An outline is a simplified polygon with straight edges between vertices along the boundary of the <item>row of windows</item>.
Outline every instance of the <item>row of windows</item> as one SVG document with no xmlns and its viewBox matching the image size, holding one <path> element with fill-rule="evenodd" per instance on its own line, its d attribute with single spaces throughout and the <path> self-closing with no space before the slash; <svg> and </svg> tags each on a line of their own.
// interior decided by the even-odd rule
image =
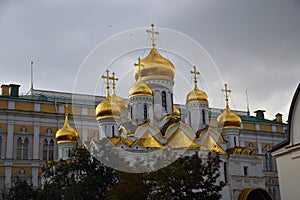
<svg viewBox="0 0 300 200">
<path fill-rule="evenodd" d="M 19 137 L 18 138 L 16 142 L 16 151 L 15 158 L 18 159 L 28 159 L 29 157 L 30 148 L 29 143 L 30 145 L 30 141 L 26 136 L 25 138 Z M 45 160 L 52 160 L 54 159 L 54 155 L 55 143 L 54 139 L 50 139 L 49 143 L 47 139 L 44 139 L 42 149 L 42 159 Z M 3 149 L 3 140 L 1 136 L 0 137 L 0 157 L 1 157 Z"/>
</svg>

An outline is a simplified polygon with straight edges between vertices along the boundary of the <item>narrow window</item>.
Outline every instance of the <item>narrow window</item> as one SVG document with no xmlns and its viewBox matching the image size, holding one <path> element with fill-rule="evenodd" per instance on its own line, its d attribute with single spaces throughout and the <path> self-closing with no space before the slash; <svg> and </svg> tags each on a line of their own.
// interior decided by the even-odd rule
<svg viewBox="0 0 300 200">
<path fill-rule="evenodd" d="M 22 140 L 20 136 L 17 141 L 17 156 L 16 154 L 17 158 L 17 159 L 21 159 L 22 151 Z"/>
<path fill-rule="evenodd" d="M 54 158 L 54 142 L 52 138 L 49 145 L 49 160 L 53 160 Z"/>
<path fill-rule="evenodd" d="M 29 142 L 28 138 L 25 138 L 23 145 L 23 159 L 28 159 L 29 144 Z"/>
<path fill-rule="evenodd" d="M 162 106 L 165 110 L 166 111 L 167 111 L 167 107 L 166 96 L 166 92 L 164 91 L 162 91 Z"/>
<path fill-rule="evenodd" d="M 189 113 L 189 123 L 192 124 L 191 119 L 191 111 L 187 112 Z"/>
<path fill-rule="evenodd" d="M 148 105 L 144 104 L 144 120 L 147 120 L 148 113 L 147 106 Z"/>
<path fill-rule="evenodd" d="M 244 166 L 243 170 L 244 168 L 244 176 L 248 176 L 248 166 Z"/>
<path fill-rule="evenodd" d="M 130 107 L 131 119 L 133 119 L 133 107 L 132 106 Z"/>
<path fill-rule="evenodd" d="M 236 147 L 237 146 L 236 143 L 236 137 L 234 137 L 234 146 Z"/>
<path fill-rule="evenodd" d="M 44 139 L 43 144 L 43 160 L 47 160 L 48 146 L 48 144 L 47 139 Z"/>
<path fill-rule="evenodd" d="M 115 137 L 115 130 L 113 125 L 112 128 L 112 137 Z"/>
<path fill-rule="evenodd" d="M 203 108 L 202 113 L 202 123 L 205 124 L 206 124 L 205 115 L 205 110 Z"/>
</svg>

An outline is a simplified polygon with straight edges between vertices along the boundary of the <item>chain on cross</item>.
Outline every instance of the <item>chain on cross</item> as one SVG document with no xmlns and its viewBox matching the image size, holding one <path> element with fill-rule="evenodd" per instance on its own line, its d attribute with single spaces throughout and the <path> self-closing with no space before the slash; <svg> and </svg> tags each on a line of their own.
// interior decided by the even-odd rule
<svg viewBox="0 0 300 200">
<path fill-rule="evenodd" d="M 152 47 L 155 48 L 155 34 L 157 34 L 158 36 L 159 32 L 155 31 L 154 30 L 154 24 L 151 24 L 151 28 L 152 26 L 151 30 L 146 30 L 147 33 L 151 33 Z"/>
</svg>

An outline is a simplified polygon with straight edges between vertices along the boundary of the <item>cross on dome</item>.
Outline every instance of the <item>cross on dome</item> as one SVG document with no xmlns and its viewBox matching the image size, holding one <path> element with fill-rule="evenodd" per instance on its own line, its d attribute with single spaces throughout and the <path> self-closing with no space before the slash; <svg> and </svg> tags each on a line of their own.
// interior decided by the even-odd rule
<svg viewBox="0 0 300 200">
<path fill-rule="evenodd" d="M 109 75 L 109 71 L 107 68 L 106 72 L 106 76 L 102 75 L 101 77 L 102 79 L 106 79 L 106 97 L 109 97 L 110 96 L 109 91 L 109 80 L 110 80 L 114 77 L 110 77 Z"/>
<path fill-rule="evenodd" d="M 112 82 L 113 94 L 116 94 L 115 88 L 116 84 L 116 81 L 120 80 L 115 76 L 115 72 L 112 72 L 112 77 L 109 77 L 110 80 L 112 80 Z"/>
<path fill-rule="evenodd" d="M 197 75 L 200 75 L 200 72 L 196 70 L 196 66 L 192 67 L 195 69 L 192 71 L 191 70 L 191 74 L 195 75 L 194 76 L 194 83 L 196 88 L 197 84 Z"/>
<path fill-rule="evenodd" d="M 229 108 L 228 104 L 228 100 L 229 94 L 231 91 L 232 90 L 228 89 L 227 84 L 224 84 L 225 88 L 226 89 L 222 89 L 222 92 L 225 92 L 225 98 L 226 104 L 226 108 Z"/>
<path fill-rule="evenodd" d="M 155 48 L 155 34 L 157 34 L 158 36 L 159 32 L 155 31 L 154 30 L 154 24 L 151 24 L 151 28 L 152 26 L 151 30 L 146 30 L 147 33 L 151 33 L 152 47 L 153 48 Z"/>
<path fill-rule="evenodd" d="M 138 67 L 138 82 L 141 78 L 141 66 L 144 66 L 141 64 L 141 60 L 139 56 L 138 59 L 138 63 L 134 63 L 134 66 L 137 67 Z"/>
</svg>

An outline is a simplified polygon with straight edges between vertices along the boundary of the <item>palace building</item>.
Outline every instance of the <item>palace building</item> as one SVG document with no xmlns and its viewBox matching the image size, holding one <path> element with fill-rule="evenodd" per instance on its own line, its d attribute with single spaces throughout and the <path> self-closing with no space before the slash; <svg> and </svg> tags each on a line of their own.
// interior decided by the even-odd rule
<svg viewBox="0 0 300 200">
<path fill-rule="evenodd" d="M 49 160 L 68 159 L 71 150 L 80 142 L 92 150 L 98 148 L 97 141 L 106 138 L 112 146 L 125 152 L 139 152 L 146 153 L 167 149 L 176 152 L 206 152 L 211 151 L 219 154 L 223 162 L 220 169 L 221 175 L 220 179 L 226 183 L 222 193 L 224 199 L 250 199 L 257 195 L 267 199 L 280 199 L 277 169 L 273 158 L 269 151 L 272 147 L 286 139 L 286 124 L 282 122 L 282 115 L 278 113 L 274 119 L 265 119 L 263 110 L 257 110 L 255 116 L 251 116 L 248 111 L 235 111 L 230 109 L 229 100 L 229 90 L 226 83 L 223 89 L 225 96 L 225 108 L 210 108 L 207 94 L 198 88 L 198 73 L 196 66 L 191 71 L 194 78 L 194 87 L 192 91 L 187 91 L 185 104 L 173 104 L 173 87 L 175 83 L 176 68 L 172 62 L 161 55 L 155 45 L 154 34 L 154 26 L 152 26 L 152 48 L 146 57 L 138 60 L 134 67 L 134 77 L 136 81 L 128 92 L 128 98 L 124 99 L 118 96 L 115 91 L 117 78 L 115 73 L 110 74 L 108 69 L 102 77 L 106 83 L 106 96 L 84 95 L 32 89 L 28 95 L 19 95 L 19 85 L 11 84 L 1 86 L 2 92 L 0 99 L 0 188 L 4 190 L 12 186 L 16 177 L 26 180 L 37 187 L 41 184 L 40 176 L 42 164 Z M 70 106 L 66 105 L 68 101 Z"/>
</svg>

